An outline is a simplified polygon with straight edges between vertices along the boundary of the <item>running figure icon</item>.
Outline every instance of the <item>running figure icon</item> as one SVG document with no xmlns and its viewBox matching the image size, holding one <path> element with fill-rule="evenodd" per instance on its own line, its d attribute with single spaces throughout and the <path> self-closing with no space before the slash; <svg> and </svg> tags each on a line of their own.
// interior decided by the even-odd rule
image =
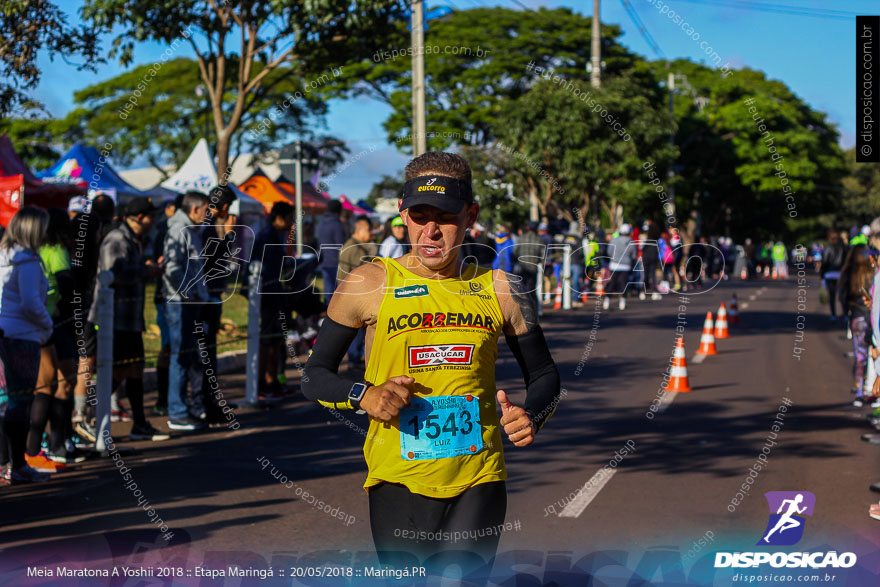
<svg viewBox="0 0 880 587">
<path fill-rule="evenodd" d="M 767 534 L 763 539 L 764 542 L 769 544 L 769 537 L 778 531 L 781 535 L 781 533 L 787 530 L 801 526 L 802 522 L 798 519 L 792 517 L 795 514 L 802 514 L 808 509 L 805 505 L 802 509 L 798 506 L 803 502 L 804 498 L 803 494 L 799 493 L 792 499 L 783 500 L 779 508 L 776 513 L 781 514 L 783 509 L 789 504 L 787 510 L 779 519 L 776 524 Z"/>
</svg>

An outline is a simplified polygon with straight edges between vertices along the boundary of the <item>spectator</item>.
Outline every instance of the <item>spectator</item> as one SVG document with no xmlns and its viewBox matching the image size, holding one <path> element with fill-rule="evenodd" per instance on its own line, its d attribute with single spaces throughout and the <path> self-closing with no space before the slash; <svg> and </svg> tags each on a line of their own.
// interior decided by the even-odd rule
<svg viewBox="0 0 880 587">
<path fill-rule="evenodd" d="M 866 335 L 869 317 L 866 299 L 871 299 L 869 291 L 873 283 L 874 271 L 872 253 L 865 244 L 858 244 L 850 249 L 841 271 L 839 295 L 843 307 L 849 317 L 853 343 L 853 386 L 852 391 L 855 395 L 853 405 L 860 408 L 866 399 L 865 380 L 865 372 L 868 355 Z"/>
<path fill-rule="evenodd" d="M 201 363 L 197 359 L 195 327 L 201 324 L 201 305 L 209 299 L 203 273 L 201 232 L 198 228 L 205 220 L 209 205 L 209 198 L 202 193 L 190 191 L 185 194 L 181 206 L 168 222 L 168 230 L 164 243 L 165 266 L 163 276 L 163 284 L 171 350 L 171 362 L 169 371 L 168 426 L 173 430 L 192 431 L 204 427 L 204 423 L 190 415 L 187 397 L 189 367 Z"/>
<path fill-rule="evenodd" d="M 287 202 L 276 202 L 270 211 L 268 218 L 268 225 L 256 235 L 252 258 L 261 260 L 260 277 L 260 316 L 259 393 L 261 400 L 271 402 L 280 401 L 282 394 L 282 387 L 277 377 L 284 353 L 284 334 L 281 317 L 286 322 L 288 311 L 287 298 L 283 280 L 285 249 L 294 219 L 295 209 Z"/>
<path fill-rule="evenodd" d="M 464 254 L 463 258 L 473 258 L 475 263 L 481 267 L 492 267 L 496 257 L 495 245 L 486 233 L 484 226 L 479 223 L 475 223 L 466 236 L 463 242 L 464 250 Z"/>
<path fill-rule="evenodd" d="M 101 245 L 99 255 L 99 271 L 112 271 L 113 280 L 110 286 L 114 289 L 113 340 L 113 389 L 117 390 L 124 380 L 134 422 L 130 434 L 131 440 L 147 440 L 158 441 L 167 440 L 169 436 L 153 428 L 146 419 L 143 404 L 143 394 L 144 348 L 142 334 L 145 329 L 144 312 L 146 279 L 157 277 L 161 271 L 158 265 L 144 256 L 142 240 L 146 238 L 152 226 L 153 214 L 156 209 L 149 198 L 138 198 L 129 203 L 119 226 L 108 233 Z M 97 305 L 93 305 L 89 317 L 90 322 L 97 323 L 98 315 Z"/>
<path fill-rule="evenodd" d="M 530 222 L 522 236 L 514 247 L 513 253 L 518 269 L 517 273 L 522 277 L 522 284 L 524 292 L 534 295 L 537 289 L 537 277 L 539 267 L 543 265 L 546 252 L 545 245 L 536 232 L 538 224 L 534 222 Z"/>
<path fill-rule="evenodd" d="M 397 258 L 404 255 L 405 236 L 406 232 L 404 223 L 401 217 L 397 216 L 390 221 L 390 232 L 386 234 L 380 246 L 378 256 L 385 258 Z"/>
<path fill-rule="evenodd" d="M 70 424 L 73 405 L 73 388 L 76 381 L 76 355 L 74 327 L 72 319 L 73 278 L 71 272 L 69 252 L 71 238 L 69 217 L 63 209 L 53 208 L 48 210 L 49 220 L 46 243 L 38 249 L 48 283 L 47 309 L 54 322 L 53 334 L 41 350 L 41 365 L 30 415 L 30 426 L 26 454 L 28 464 L 39 471 L 52 473 L 62 469 L 67 465 L 85 460 L 85 456 L 66 448 L 65 442 Z M 47 421 L 51 424 L 48 450 L 42 452 L 41 444 Z"/>
<path fill-rule="evenodd" d="M 42 270 L 38 250 L 46 238 L 49 218 L 45 210 L 27 206 L 18 210 L 11 220 L 0 243 L 0 329 L 4 333 L 0 340 L 0 367 L 3 371 L 4 387 L 0 389 L 0 404 L 5 410 L 0 437 L 0 466 L 4 471 L 4 479 L 11 483 L 25 483 L 47 481 L 50 475 L 35 470 L 26 463 L 25 455 L 30 410 L 40 367 L 41 345 L 45 344 L 52 334 L 53 324 L 47 308 L 48 281 Z"/>
<path fill-rule="evenodd" d="M 376 244 L 370 241 L 371 222 L 367 216 L 361 215 L 356 218 L 354 225 L 355 230 L 351 238 L 346 241 L 339 255 L 339 264 L 337 276 L 337 283 L 341 283 L 355 268 L 371 261 L 378 253 Z M 364 358 L 365 328 L 360 328 L 355 339 L 351 344 L 348 351 L 349 362 L 360 366 Z"/>
<path fill-rule="evenodd" d="M 153 409 L 155 415 L 163 416 L 168 414 L 168 396 L 170 353 L 170 339 L 168 328 L 164 292 L 161 275 L 157 280 L 153 300 L 156 311 L 156 323 L 160 332 L 160 349 L 157 359 L 156 369 L 157 381 L 157 399 Z M 178 209 L 182 199 L 182 195 L 175 200 L 165 202 L 163 210 L 164 214 L 156 226 L 152 249 L 152 258 L 154 263 L 160 266 L 164 265 L 164 242 L 168 229 L 168 222 Z"/>
<path fill-rule="evenodd" d="M 347 229 L 340 219 L 342 208 L 341 203 L 337 200 L 330 200 L 327 205 L 328 211 L 321 216 L 317 230 L 317 238 L 320 248 L 320 268 L 323 280 L 323 285 L 325 297 L 324 303 L 328 305 L 336 286 L 336 277 L 339 258 L 339 250 L 347 238 Z"/>
<path fill-rule="evenodd" d="M 828 244 L 825 249 L 822 256 L 820 270 L 828 295 L 830 311 L 830 319 L 832 323 L 837 321 L 837 287 L 843 265 L 846 255 L 846 250 L 840 239 L 839 235 L 836 231 L 832 230 L 828 234 Z"/>
<path fill-rule="evenodd" d="M 512 273 L 514 264 L 513 249 L 515 244 L 506 226 L 500 224 L 495 235 L 496 252 L 496 256 L 492 264 L 492 269 L 500 269 L 507 273 Z"/>
<path fill-rule="evenodd" d="M 110 231 L 116 205 L 109 196 L 102 194 L 93 199 L 87 210 L 77 215 L 74 219 L 73 232 L 77 235 L 76 246 L 71 259 L 74 282 L 74 305 L 73 314 L 76 320 L 86 320 L 92 306 L 96 280 L 100 244 L 106 235 Z M 81 440 L 81 444 L 92 444 L 96 440 L 94 427 L 90 422 L 94 415 L 87 413 L 87 391 L 93 389 L 92 376 L 95 372 L 96 342 L 96 330 L 94 324 L 85 322 L 76 342 L 79 354 L 78 377 L 74 393 L 74 413 L 73 420 L 76 424 L 75 430 Z"/>
<path fill-rule="evenodd" d="M 620 227 L 618 236 L 612 239 L 609 245 L 609 254 L 610 258 L 609 267 L 611 274 L 609 282 L 609 294 L 619 294 L 619 309 L 624 311 L 626 289 L 632 269 L 636 260 L 637 251 L 635 247 L 630 245 L 631 225 L 624 223 Z M 603 308 L 607 310 L 610 306 L 609 295 L 603 301 Z"/>
<path fill-rule="evenodd" d="M 227 282 L 235 272 L 237 265 L 236 257 L 242 248 L 237 243 L 237 234 L 235 230 L 236 217 L 229 214 L 229 209 L 237 199 L 234 191 L 227 185 L 220 185 L 211 190 L 210 199 L 211 223 L 204 228 L 202 235 L 204 251 L 203 259 L 204 265 L 203 272 L 208 295 L 208 302 L 202 306 L 203 342 L 202 346 L 207 354 L 207 364 L 202 366 L 209 368 L 213 373 L 217 373 L 217 338 L 221 323 L 223 304 L 226 294 Z M 201 377 L 201 397 L 194 400 L 194 413 L 211 425 L 225 424 L 227 421 L 215 400 L 213 390 L 207 377 Z"/>
</svg>

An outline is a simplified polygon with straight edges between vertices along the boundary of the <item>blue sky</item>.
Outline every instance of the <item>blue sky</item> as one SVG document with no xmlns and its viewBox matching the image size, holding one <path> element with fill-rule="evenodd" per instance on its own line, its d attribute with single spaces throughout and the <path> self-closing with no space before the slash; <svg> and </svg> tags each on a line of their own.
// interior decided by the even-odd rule
<svg viewBox="0 0 880 587">
<path fill-rule="evenodd" d="M 752 3 L 732 0 L 629 0 L 650 34 L 667 58 L 689 58 L 697 62 L 707 60 L 701 47 L 657 8 L 664 4 L 682 16 L 722 58 L 736 68 L 745 66 L 765 72 L 769 78 L 781 80 L 815 109 L 825 112 L 841 133 L 841 144 L 848 149 L 855 141 L 854 79 L 854 19 L 834 19 L 791 15 L 767 10 L 748 10 L 741 7 Z M 327 120 L 329 132 L 347 141 L 353 157 L 364 150 L 369 152 L 332 180 L 331 193 L 335 196 L 344 193 L 357 199 L 366 195 L 371 185 L 385 173 L 394 174 L 401 170 L 408 159 L 385 141 L 382 124 L 391 110 L 383 104 L 366 98 L 332 102 Z M 114 61 L 102 66 L 98 74 L 79 70 L 58 58 L 51 62 L 45 54 L 38 60 L 44 75 L 35 95 L 54 116 L 63 116 L 71 109 L 74 91 L 119 74 L 123 69 Z M 602 0 L 601 21 L 619 25 L 624 33 L 620 41 L 632 51 L 652 59 L 657 57 L 623 7 L 623 0 Z M 832 2 L 813 0 L 765 0 L 758 4 L 863 14 L 877 13 L 880 6 L 876 0 L 836 0 Z M 481 5 L 519 8 L 515 1 L 499 2 L 488 0 L 426 0 L 429 7 L 445 5 L 461 11 Z M 592 0 L 556 1 L 519 0 L 531 8 L 567 6 L 588 16 L 592 13 Z M 162 44 L 144 43 L 136 47 L 134 64 L 154 62 L 165 49 Z M 76 23 L 80 1 L 58 2 Z M 181 46 L 178 54 L 192 56 L 187 47 Z M 103 48 L 110 47 L 109 39 L 104 39 Z M 491 39 L 487 39 L 486 46 L 491 47 Z"/>
</svg>

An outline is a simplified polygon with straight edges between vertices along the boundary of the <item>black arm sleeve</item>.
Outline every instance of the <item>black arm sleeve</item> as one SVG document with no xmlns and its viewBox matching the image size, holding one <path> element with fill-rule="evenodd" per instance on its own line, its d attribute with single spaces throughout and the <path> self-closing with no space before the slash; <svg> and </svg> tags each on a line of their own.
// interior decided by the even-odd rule
<svg viewBox="0 0 880 587">
<path fill-rule="evenodd" d="M 321 327 L 316 341 L 304 369 L 301 386 L 303 394 L 309 399 L 337 409 L 353 409 L 347 398 L 352 386 L 359 381 L 344 379 L 338 375 L 339 366 L 359 329 L 342 325 L 329 318 L 325 318 Z"/>
<path fill-rule="evenodd" d="M 555 412 L 560 396 L 560 376 L 551 355 L 541 328 L 538 326 L 526 334 L 518 336 L 505 335 L 505 339 L 515 357 L 524 376 L 527 391 L 524 408 L 530 415 L 538 431 Z"/>
</svg>

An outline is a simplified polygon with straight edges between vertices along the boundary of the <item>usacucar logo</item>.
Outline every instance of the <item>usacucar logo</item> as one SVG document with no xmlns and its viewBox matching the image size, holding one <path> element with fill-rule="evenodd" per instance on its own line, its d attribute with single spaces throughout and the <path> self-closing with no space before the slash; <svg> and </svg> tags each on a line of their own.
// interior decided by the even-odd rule
<svg viewBox="0 0 880 587">
<path fill-rule="evenodd" d="M 449 364 L 452 365 L 468 365 L 472 364 L 474 344 L 453 344 L 451 345 L 435 345 L 412 347 L 408 347 L 409 355 L 409 367 L 412 368 L 433 365 Z"/>
<path fill-rule="evenodd" d="M 476 293 L 481 291 L 483 286 L 479 283 L 472 281 L 469 282 L 469 287 L 472 292 Z"/>
</svg>

